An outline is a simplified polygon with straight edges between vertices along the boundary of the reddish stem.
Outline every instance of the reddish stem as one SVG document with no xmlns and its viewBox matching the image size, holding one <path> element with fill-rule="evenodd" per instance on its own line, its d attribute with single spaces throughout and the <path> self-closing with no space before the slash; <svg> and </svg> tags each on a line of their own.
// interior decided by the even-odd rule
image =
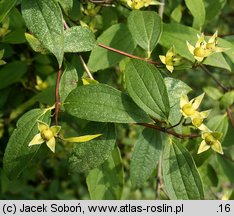
<svg viewBox="0 0 234 216">
<path fill-rule="evenodd" d="M 61 68 L 59 68 L 57 76 L 56 84 L 55 97 L 55 124 L 58 125 L 59 107 L 60 103 L 59 96 L 59 87 L 61 76 L 62 71 Z"/>
<path fill-rule="evenodd" d="M 173 131 L 169 130 L 166 129 L 168 128 L 165 128 L 155 125 L 144 123 L 135 123 L 138 125 L 142 125 L 142 126 L 150 128 L 161 131 L 162 132 L 170 134 L 178 138 L 182 139 L 187 138 L 191 139 L 199 137 L 201 135 L 195 134 L 179 134 Z"/>
<path fill-rule="evenodd" d="M 151 64 L 158 65 L 161 63 L 159 62 L 157 62 L 150 60 L 137 56 L 133 55 L 117 49 L 113 48 L 103 44 L 99 43 L 98 45 L 101 47 L 113 52 L 129 57 L 135 59 L 137 59 L 145 61 Z"/>
</svg>

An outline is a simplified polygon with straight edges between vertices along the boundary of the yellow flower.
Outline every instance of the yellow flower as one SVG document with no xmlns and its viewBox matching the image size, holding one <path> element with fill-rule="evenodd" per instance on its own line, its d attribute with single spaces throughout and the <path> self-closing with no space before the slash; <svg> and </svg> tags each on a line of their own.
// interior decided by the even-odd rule
<svg viewBox="0 0 234 216">
<path fill-rule="evenodd" d="M 187 45 L 190 52 L 198 62 L 199 62 L 203 61 L 205 57 L 207 57 L 213 53 L 222 52 L 229 50 L 229 48 L 227 48 L 217 47 L 217 42 L 218 32 L 216 31 L 208 41 L 208 44 L 205 40 L 204 37 L 204 33 L 200 34 L 202 35 L 197 35 L 198 39 L 198 40 L 196 43 L 195 47 L 193 46 L 187 41 Z"/>
<path fill-rule="evenodd" d="M 204 38 L 204 34 L 202 33 L 201 35 L 197 35 L 198 39 L 198 40 L 195 45 L 195 47 L 191 45 L 188 41 L 186 41 L 187 45 L 188 48 L 190 52 L 198 62 L 204 61 L 202 60 L 209 55 L 210 55 L 210 53 L 206 48 L 206 42 Z"/>
<path fill-rule="evenodd" d="M 210 110 L 203 111 L 201 112 L 197 111 L 198 107 L 199 107 L 202 100 L 204 96 L 204 93 L 194 98 L 189 101 L 187 95 L 182 95 L 180 101 L 180 111 L 185 118 L 190 118 L 194 126 L 203 131 L 209 131 L 209 130 L 203 123 L 204 119 L 207 118 L 210 112 Z"/>
<path fill-rule="evenodd" d="M 204 93 L 194 98 L 189 101 L 187 95 L 185 95 L 183 94 L 180 99 L 180 110 L 183 116 L 185 117 L 189 117 L 193 116 L 200 105 L 201 102 L 204 96 Z"/>
<path fill-rule="evenodd" d="M 55 146 L 56 142 L 55 141 L 55 136 L 56 138 L 61 128 L 60 126 L 55 126 L 49 127 L 49 125 L 43 122 L 38 120 L 38 129 L 40 133 L 36 134 L 29 144 L 29 146 L 42 144 L 42 143 L 46 142 L 47 146 L 49 147 L 52 152 L 55 152 Z"/>
<path fill-rule="evenodd" d="M 173 46 L 172 48 L 171 48 L 167 51 L 166 56 L 160 55 L 159 56 L 160 59 L 163 64 L 165 64 L 167 69 L 172 73 L 174 69 L 174 66 L 178 66 L 181 62 L 181 57 L 177 55 L 176 56 L 175 49 Z"/>
<path fill-rule="evenodd" d="M 209 131 L 209 129 L 203 124 L 204 118 L 205 120 L 208 116 L 211 110 L 207 110 L 205 111 L 200 112 L 196 111 L 195 111 L 194 115 L 193 115 L 190 117 L 192 121 L 192 124 L 199 129 L 203 131 Z"/>
<path fill-rule="evenodd" d="M 208 41 L 208 43 L 206 45 L 206 49 L 210 51 L 210 54 L 219 52 L 223 52 L 229 50 L 229 48 L 227 48 L 217 47 L 218 41 L 217 43 L 218 37 L 217 39 L 218 35 L 218 31 L 216 31 Z"/>
<path fill-rule="evenodd" d="M 221 144 L 219 140 L 221 137 L 222 136 L 221 133 L 217 132 L 205 132 L 203 133 L 202 134 L 202 138 L 203 140 L 200 145 L 198 150 L 198 154 L 199 154 L 209 149 L 210 148 L 211 148 L 215 151 L 221 154 L 223 154 L 223 150 Z"/>
<path fill-rule="evenodd" d="M 163 4 L 159 2 L 154 0 L 127 0 L 125 1 L 130 8 L 137 10 L 143 7 L 147 7 L 151 5 L 159 5 Z"/>
<path fill-rule="evenodd" d="M 37 83 L 35 87 L 36 89 L 40 91 L 46 89 L 48 87 L 48 83 L 47 82 L 42 80 L 39 76 L 36 76 L 36 83 Z"/>
</svg>

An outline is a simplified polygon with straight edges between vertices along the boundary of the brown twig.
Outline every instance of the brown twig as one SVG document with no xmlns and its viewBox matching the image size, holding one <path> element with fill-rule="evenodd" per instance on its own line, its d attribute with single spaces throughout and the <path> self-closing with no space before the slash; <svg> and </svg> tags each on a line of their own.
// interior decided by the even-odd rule
<svg viewBox="0 0 234 216">
<path fill-rule="evenodd" d="M 199 64 L 199 67 L 206 73 L 215 81 L 217 85 L 221 87 L 226 93 L 229 89 L 220 82 L 207 68 L 207 67 L 201 64 Z"/>
<path fill-rule="evenodd" d="M 129 57 L 135 59 L 137 59 L 145 61 L 151 64 L 158 65 L 161 63 L 159 62 L 157 62 L 147 59 L 137 56 L 133 55 L 117 49 L 113 48 L 103 44 L 99 43 L 98 45 L 101 47 L 113 52 Z"/>
<path fill-rule="evenodd" d="M 59 96 L 59 88 L 61 76 L 62 71 L 60 67 L 57 74 L 56 86 L 55 95 L 55 124 L 58 125 L 59 107 L 60 103 Z"/>
<path fill-rule="evenodd" d="M 230 108 L 231 107 L 227 108 L 226 112 L 227 112 L 228 117 L 230 120 L 232 126 L 234 129 L 234 120 L 232 114 L 232 112 Z"/>
<path fill-rule="evenodd" d="M 180 134 L 170 130 L 167 130 L 167 128 L 161 127 L 159 126 L 146 123 L 136 123 L 136 125 L 139 125 L 150 128 L 166 133 L 170 134 L 178 138 L 182 139 L 186 138 L 191 139 L 196 138 L 201 136 L 197 134 Z"/>
</svg>

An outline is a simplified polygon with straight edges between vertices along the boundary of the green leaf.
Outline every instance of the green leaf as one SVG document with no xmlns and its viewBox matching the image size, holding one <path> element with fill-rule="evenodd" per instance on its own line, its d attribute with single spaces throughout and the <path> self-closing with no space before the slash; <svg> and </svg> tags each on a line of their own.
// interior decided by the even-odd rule
<svg viewBox="0 0 234 216">
<path fill-rule="evenodd" d="M 178 199 L 185 200 L 189 199 L 193 200 L 198 199 L 204 199 L 204 195 L 202 182 L 193 159 L 190 154 L 182 144 L 175 140 L 170 140 L 165 146 L 163 152 L 163 176 L 165 188 L 167 192 L 170 199 Z"/>
<path fill-rule="evenodd" d="M 180 5 L 179 5 L 171 12 L 170 17 L 173 22 L 181 23 L 180 22 L 182 17 L 183 7 Z"/>
<path fill-rule="evenodd" d="M 182 115 L 181 116 L 180 107 L 180 99 L 182 94 L 186 94 L 192 90 L 188 85 L 180 80 L 169 77 L 165 77 L 164 80 L 167 90 L 170 104 L 170 111 L 168 121 L 173 125 L 179 122 L 180 119 Z"/>
<path fill-rule="evenodd" d="M 204 187 L 208 187 L 209 188 L 212 184 L 212 186 L 217 187 L 218 185 L 218 179 L 219 181 L 216 170 L 209 164 L 208 165 L 207 163 L 203 165 L 198 169 L 204 184 Z"/>
<path fill-rule="evenodd" d="M 143 122 L 150 122 L 149 118 L 132 100 L 129 96 L 115 89 L 110 86 L 103 84 L 96 84 L 94 85 L 87 85 L 78 87 L 71 92 L 66 99 L 64 106 L 66 111 L 70 114 L 74 116 L 79 118 L 93 121 L 104 122 L 128 123 Z"/>
<path fill-rule="evenodd" d="M 100 166 L 99 167 L 92 170 L 88 173 L 86 180 L 90 196 L 92 200 L 120 200 L 122 195 L 124 179 L 124 175 L 121 156 L 118 148 L 115 148 L 109 158 Z"/>
<path fill-rule="evenodd" d="M 140 187 L 150 176 L 155 169 L 160 157 L 161 153 L 161 136 L 160 132 L 153 130 L 154 129 L 145 128 L 140 135 L 134 148 L 133 154 L 131 159 L 130 172 L 130 176 L 133 187 L 134 186 Z"/>
<path fill-rule="evenodd" d="M 131 54 L 134 50 L 136 48 L 136 44 L 133 40 L 131 35 L 126 25 L 122 24 L 117 24 L 112 26 L 105 31 L 100 36 L 97 40 L 97 42 L 117 49 Z M 124 58 L 126 58 L 124 56 L 107 50 L 101 47 L 97 47 L 92 50 L 88 63 L 88 66 L 91 71 L 97 71 L 99 70 L 108 68 L 118 63 Z"/>
<path fill-rule="evenodd" d="M 234 151 L 233 144 L 231 147 L 224 149 L 224 156 L 222 155 L 218 155 L 217 153 L 218 164 L 221 166 L 224 173 L 227 177 L 232 185 L 233 183 L 234 185 L 234 171 L 233 173 L 234 168 L 234 164 L 233 162 L 234 158 L 233 149 Z M 232 160 L 229 160 L 230 159 Z"/>
<path fill-rule="evenodd" d="M 70 18 L 75 21 L 78 21 L 79 20 L 81 16 L 80 1 L 74 0 L 57 0 L 60 4 L 65 14 Z"/>
<path fill-rule="evenodd" d="M 186 41 L 190 42 L 190 44 L 194 45 L 197 41 L 197 34 L 200 34 L 200 32 L 190 27 L 180 24 L 172 23 L 174 24 L 164 24 L 163 27 L 163 32 L 161 38 L 159 42 L 160 44 L 168 49 L 172 47 L 173 46 L 175 46 L 176 53 L 177 53 L 186 59 L 187 59 L 194 62 L 194 58 L 187 48 Z M 231 69 L 221 53 L 215 53 L 210 56 L 203 62 L 204 64 L 226 69 L 230 71 Z"/>
<path fill-rule="evenodd" d="M 207 124 L 208 128 L 212 130 L 213 131 L 217 131 L 222 133 L 222 139 L 224 139 L 227 133 L 229 124 L 227 115 L 225 114 L 223 115 L 212 116 L 212 117 L 208 122 Z"/>
<path fill-rule="evenodd" d="M 24 32 L 25 34 L 25 29 L 18 29 L 14 30 L 9 33 L 5 36 L 3 38 L 1 42 L 5 43 L 14 44 L 18 44 L 25 43 L 25 39 Z"/>
<path fill-rule="evenodd" d="M 114 124 L 108 123 L 98 123 L 92 122 L 88 124 L 88 125 L 82 132 L 82 134 L 86 135 L 91 134 L 101 134 L 103 135 L 99 137 L 92 140 L 88 142 L 86 142 L 74 144 L 73 148 L 69 157 L 69 169 L 71 173 L 74 173 L 85 172 L 89 170 L 97 167 L 103 163 L 111 154 L 111 153 L 114 148 L 116 140 L 116 136 Z"/>
<path fill-rule="evenodd" d="M 220 90 L 216 88 L 211 86 L 208 86 L 203 88 L 205 93 L 211 98 L 214 100 L 219 100 L 222 96 L 223 95 Z"/>
<path fill-rule="evenodd" d="M 0 85 L 0 89 L 6 88 L 8 86 L 14 83 L 19 82 L 21 78 L 27 71 L 27 66 L 26 62 L 19 61 L 15 61 L 10 63 L 9 63 L 4 66 L 0 69 L 0 81 L 1 79 Z"/>
<path fill-rule="evenodd" d="M 155 118 L 167 118 L 169 114 L 170 107 L 168 98 L 167 91 L 163 78 L 160 73 L 158 69 L 154 66 L 147 63 L 143 61 L 134 59 L 129 61 L 126 65 L 125 70 L 126 84 L 129 94 L 138 106 L 140 107 L 147 113 Z"/>
<path fill-rule="evenodd" d="M 141 11 L 135 10 L 130 13 L 130 14 L 128 18 L 128 26 L 133 38 L 138 45 L 140 46 L 150 54 L 156 46 L 160 38 L 162 31 L 162 22 L 160 17 L 156 12 L 150 11 Z"/>
<path fill-rule="evenodd" d="M 43 109 L 35 109 L 26 113 L 19 119 L 17 123 L 17 128 L 13 132 L 8 142 L 7 147 L 5 151 L 3 163 L 4 170 L 10 180 L 18 177 L 25 168 L 30 164 L 32 164 L 33 160 L 37 153 L 41 145 L 38 145 L 30 147 L 28 145 L 32 139 L 38 132 L 37 120 L 40 120 L 48 124 L 50 123 L 50 118 L 51 112 L 47 110 Z"/>
<path fill-rule="evenodd" d="M 234 62 L 234 44 L 222 38 L 218 38 L 218 46 L 221 47 L 228 48 L 230 49 L 226 51 L 225 50 L 224 55 L 227 55 L 232 62 L 233 64 Z"/>
<path fill-rule="evenodd" d="M 53 0 L 48 1 L 46 0 L 23 0 L 22 3 L 22 14 L 27 26 L 32 33 L 49 51 L 55 55 L 57 59 L 60 67 L 62 64 L 64 52 L 64 41 L 63 20 L 61 10 L 57 2 Z"/>
<path fill-rule="evenodd" d="M 205 21 L 206 12 L 205 9 L 204 5 L 203 0 L 185 0 L 186 5 L 190 11 L 193 16 L 193 27 L 197 29 L 201 29 Z"/>
<path fill-rule="evenodd" d="M 46 54 L 50 52 L 42 45 L 42 44 L 38 39 L 31 34 L 27 33 L 25 33 L 25 37 L 30 46 L 35 52 L 39 52 L 43 54 Z"/>
<path fill-rule="evenodd" d="M 206 11 L 206 22 L 208 22 L 212 23 L 212 22 L 216 16 L 217 16 L 222 12 L 222 8 L 225 6 L 226 0 L 204 0 L 204 3 Z"/>
<path fill-rule="evenodd" d="M 95 37 L 93 33 L 88 29 L 84 27 L 79 26 L 75 26 L 70 28 L 65 31 L 64 40 L 65 41 L 64 48 L 64 52 L 84 52 L 92 50 L 96 44 Z"/>
<path fill-rule="evenodd" d="M 68 63 L 66 63 L 66 66 L 61 78 L 60 83 L 59 91 L 60 99 L 61 102 L 64 102 L 66 98 L 71 91 L 77 87 L 78 80 L 78 76 L 77 72 L 75 68 L 72 64 Z"/>
<path fill-rule="evenodd" d="M 8 14 L 15 5 L 17 1 L 18 0 L 1 0 L 0 5 L 0 24 L 3 20 Z"/>
<path fill-rule="evenodd" d="M 234 102 L 234 91 L 231 91 L 226 93 L 221 97 L 220 104 L 220 108 L 222 109 L 226 109 L 231 106 Z"/>
</svg>

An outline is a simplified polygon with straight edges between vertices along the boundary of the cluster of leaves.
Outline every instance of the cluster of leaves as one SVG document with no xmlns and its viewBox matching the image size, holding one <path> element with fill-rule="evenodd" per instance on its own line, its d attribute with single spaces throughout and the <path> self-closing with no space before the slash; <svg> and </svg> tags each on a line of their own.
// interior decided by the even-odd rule
<svg viewBox="0 0 234 216">
<path fill-rule="evenodd" d="M 63 0 L 2 0 L 0 4 L 0 66 L 0 89 L 1 93 L 0 106 L 0 131 L 2 162 L 1 175 L 2 181 L 8 181 L 8 186 L 14 183 L 13 179 L 24 178 L 29 169 L 37 168 L 47 185 L 53 185 L 44 174 L 43 162 L 46 158 L 52 169 L 57 170 L 54 166 L 60 165 L 60 172 L 69 172 L 66 178 L 72 182 L 74 191 L 84 183 L 81 179 L 85 177 L 90 199 L 110 199 L 133 198 L 128 190 L 149 189 L 159 199 L 232 199 L 234 179 L 233 131 L 234 123 L 232 113 L 234 98 L 234 89 L 232 85 L 234 56 L 233 37 L 218 38 L 217 33 L 213 34 L 218 28 L 220 34 L 225 36 L 234 31 L 228 18 L 234 1 L 218 0 L 194 0 L 168 0 L 163 4 L 157 1 L 93 1 Z M 204 108 L 212 109 L 208 118 L 208 111 L 198 112 L 199 104 Z M 80 188 L 78 198 L 88 198 Z M 188 101 L 188 93 L 200 96 Z M 70 196 L 62 195 L 55 198 L 73 198 L 75 192 Z M 225 17 L 226 29 L 222 29 L 223 25 L 221 15 Z M 201 34 L 201 29 L 212 37 Z M 204 96 L 203 89 L 208 96 L 201 102 Z M 78 177 L 80 185 L 74 184 Z M 65 180 L 58 174 L 58 179 Z M 159 13 L 154 11 L 159 7 Z M 202 123 L 207 117 L 207 123 Z M 219 155 L 209 149 L 215 150 Z"/>
</svg>

